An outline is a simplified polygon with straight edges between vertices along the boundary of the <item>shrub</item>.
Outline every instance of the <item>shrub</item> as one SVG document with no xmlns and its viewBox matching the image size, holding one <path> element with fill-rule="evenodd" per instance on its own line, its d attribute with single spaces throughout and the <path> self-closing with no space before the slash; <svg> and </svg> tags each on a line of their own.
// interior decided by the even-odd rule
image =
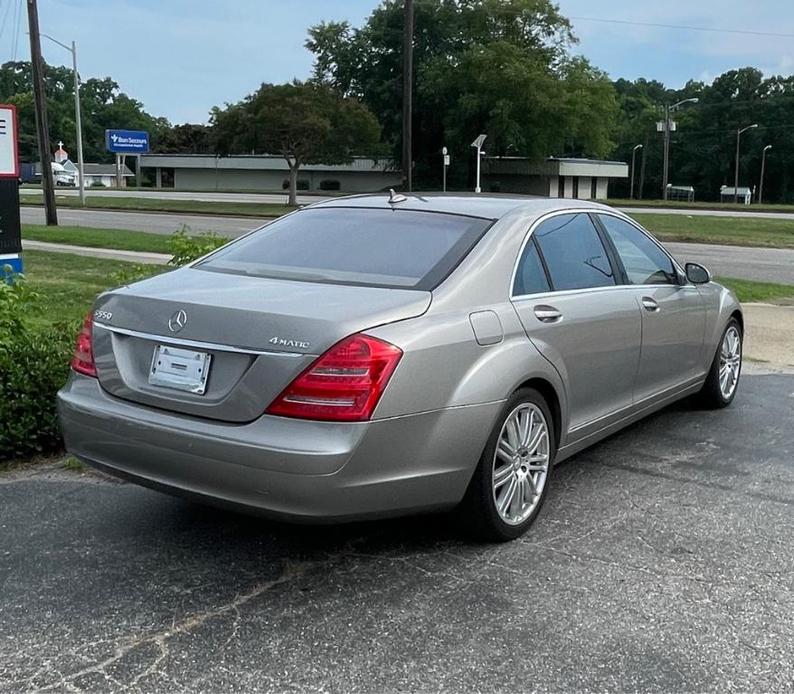
<svg viewBox="0 0 794 694">
<path fill-rule="evenodd" d="M 78 324 L 53 324 L 42 328 L 29 319 L 35 312 L 36 294 L 26 285 L 24 276 L 12 274 L 10 266 L 0 267 L 0 462 L 61 450 L 63 445 L 58 425 L 55 394 L 67 379 Z M 210 252 L 228 240 L 212 232 L 190 236 L 188 227 L 183 227 L 170 238 L 169 249 L 173 255 L 169 264 L 177 268 Z M 110 277 L 110 284 L 117 286 L 143 279 L 159 271 L 158 267 L 130 263 Z"/>
<path fill-rule="evenodd" d="M 52 326 L 46 329 L 33 327 L 28 319 L 36 295 L 25 284 L 23 275 L 15 275 L 10 284 L 0 281 L 0 461 L 19 458 L 60 449 L 62 445 L 58 425 L 54 394 L 65 382 L 68 372 L 73 340 L 78 326 Z"/>
<path fill-rule="evenodd" d="M 296 185 L 297 190 L 308 191 L 310 188 L 310 181 L 307 179 L 298 179 Z M 282 183 L 282 190 L 288 190 L 290 185 L 288 179 L 284 179 Z"/>
<path fill-rule="evenodd" d="M 226 243 L 229 240 L 213 232 L 204 232 L 194 236 L 189 235 L 190 228 L 184 224 L 180 229 L 173 233 L 169 240 L 169 250 L 172 255 L 169 265 L 180 267 L 209 253 Z"/>
<path fill-rule="evenodd" d="M 327 191 L 337 191 L 341 190 L 341 185 L 339 180 L 334 180 L 330 179 L 321 181 L 319 186 L 320 190 Z"/>
</svg>

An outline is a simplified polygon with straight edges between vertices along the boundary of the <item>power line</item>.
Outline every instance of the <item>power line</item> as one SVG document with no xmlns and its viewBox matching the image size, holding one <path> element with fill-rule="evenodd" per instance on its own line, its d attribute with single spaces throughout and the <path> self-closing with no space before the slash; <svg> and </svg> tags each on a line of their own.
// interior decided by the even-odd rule
<svg viewBox="0 0 794 694">
<path fill-rule="evenodd" d="M 7 22 L 8 17 L 10 9 L 13 3 L 13 0 L 9 0 L 5 8 L 5 12 L 3 15 L 2 24 L 0 24 L 0 39 L 2 39 Z"/>
<path fill-rule="evenodd" d="M 587 21 L 612 24 L 658 28 L 715 33 L 723 33 L 739 35 L 749 35 L 766 37 L 789 38 L 794 38 L 794 33 L 788 33 L 753 30 L 749 30 L 695 26 L 626 20 L 595 17 L 575 16 L 563 17 L 565 19 L 579 21 Z M 527 15 L 529 17 L 533 16 L 531 10 L 503 7 L 489 8 L 490 13 L 517 16 Z M 431 5 L 433 2 L 423 2 L 419 2 L 424 5 Z"/>
<path fill-rule="evenodd" d="M 794 33 L 784 33 L 720 28 L 704 27 L 686 25 L 668 24 L 648 22 L 577 16 L 572 16 L 568 18 L 577 21 L 585 21 L 623 25 L 659 28 L 716 33 L 726 33 L 731 34 L 786 38 L 794 38 Z"/>
<path fill-rule="evenodd" d="M 18 0 L 17 7 L 16 5 L 14 20 L 15 26 L 13 38 L 13 61 L 17 61 L 17 56 L 22 10 L 22 4 L 23 0 Z"/>
</svg>

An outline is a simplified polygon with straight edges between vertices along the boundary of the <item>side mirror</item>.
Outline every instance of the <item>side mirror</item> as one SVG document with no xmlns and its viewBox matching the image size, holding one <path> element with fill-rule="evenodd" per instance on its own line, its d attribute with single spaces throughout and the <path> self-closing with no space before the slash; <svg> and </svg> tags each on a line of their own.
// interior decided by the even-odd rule
<svg viewBox="0 0 794 694">
<path fill-rule="evenodd" d="M 685 269 L 687 280 L 693 284 L 704 284 L 711 281 L 711 276 L 708 270 L 700 264 L 690 262 L 685 264 Z"/>
</svg>

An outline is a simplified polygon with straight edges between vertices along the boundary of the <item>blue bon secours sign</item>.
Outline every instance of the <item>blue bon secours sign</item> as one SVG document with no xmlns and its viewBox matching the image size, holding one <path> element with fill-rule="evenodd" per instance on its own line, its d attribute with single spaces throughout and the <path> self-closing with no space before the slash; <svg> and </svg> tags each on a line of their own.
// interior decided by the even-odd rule
<svg viewBox="0 0 794 694">
<path fill-rule="evenodd" d="M 144 154 L 149 152 L 149 133 L 144 131 L 122 130 L 109 129 L 105 131 L 106 143 L 106 147 L 109 152 L 120 154 Z"/>
</svg>

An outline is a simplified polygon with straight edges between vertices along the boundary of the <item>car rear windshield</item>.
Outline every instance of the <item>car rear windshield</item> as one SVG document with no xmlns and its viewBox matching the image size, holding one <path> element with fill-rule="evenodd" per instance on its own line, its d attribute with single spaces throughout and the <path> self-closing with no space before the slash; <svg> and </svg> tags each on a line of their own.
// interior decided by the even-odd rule
<svg viewBox="0 0 794 694">
<path fill-rule="evenodd" d="M 196 266 L 200 269 L 291 280 L 429 290 L 435 288 L 461 261 L 491 225 L 492 220 L 458 215 L 408 210 L 351 208 L 305 209 L 278 220 L 214 254 Z"/>
</svg>

